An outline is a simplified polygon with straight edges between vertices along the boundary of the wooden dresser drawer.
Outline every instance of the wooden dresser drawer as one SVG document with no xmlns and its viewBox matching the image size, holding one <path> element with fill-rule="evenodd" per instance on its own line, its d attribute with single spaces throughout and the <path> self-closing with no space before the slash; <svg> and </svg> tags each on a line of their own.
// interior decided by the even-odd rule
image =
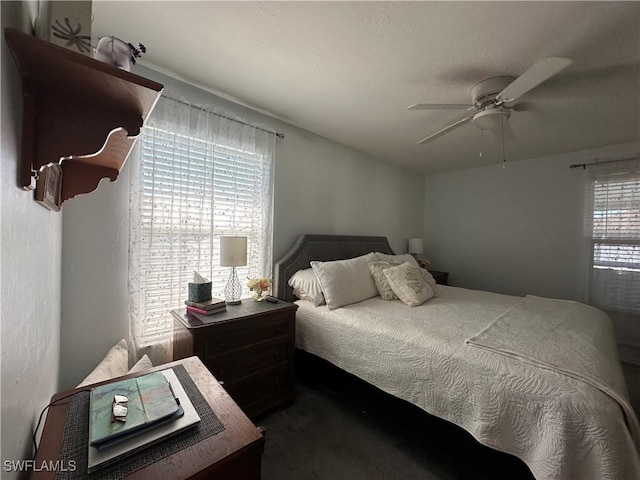
<svg viewBox="0 0 640 480">
<path fill-rule="evenodd" d="M 243 328 L 222 333 L 215 333 L 207 336 L 204 341 L 204 358 L 205 360 L 247 345 L 269 340 L 279 337 L 289 335 L 289 321 L 290 315 L 286 314 L 285 315 L 275 316 L 272 321 L 267 320 L 251 328 Z"/>
<path fill-rule="evenodd" d="M 281 300 L 276 303 L 254 301 L 245 298 L 240 305 L 227 306 L 226 311 L 209 316 L 188 314 L 185 308 L 170 311 L 174 318 L 173 343 L 174 360 L 184 356 L 197 355 L 249 417 L 253 417 L 279 405 L 293 401 L 295 396 L 294 381 L 294 354 L 296 305 Z"/>
<path fill-rule="evenodd" d="M 225 381 L 232 381 L 251 374 L 263 369 L 273 367 L 281 363 L 290 361 L 292 354 L 291 345 L 288 338 L 281 341 L 264 343 L 249 349 L 243 349 L 233 354 L 220 358 L 209 364 L 205 363 L 210 370 L 218 380 Z"/>
<path fill-rule="evenodd" d="M 294 393 L 293 384 L 293 374 L 291 370 L 287 365 L 283 367 L 277 368 L 261 372 L 253 376 L 234 382 L 224 384 L 223 386 L 240 407 L 244 409 L 249 405 L 261 398 L 276 397 L 281 395 L 293 397 Z M 255 394 L 260 391 L 260 395 Z M 249 412 L 250 416 L 254 412 Z"/>
</svg>

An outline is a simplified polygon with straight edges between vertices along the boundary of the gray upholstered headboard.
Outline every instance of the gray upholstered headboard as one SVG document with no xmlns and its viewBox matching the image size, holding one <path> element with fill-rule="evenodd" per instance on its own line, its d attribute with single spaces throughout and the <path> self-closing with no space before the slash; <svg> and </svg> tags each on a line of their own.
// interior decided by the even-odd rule
<svg viewBox="0 0 640 480">
<path fill-rule="evenodd" d="M 274 265 L 273 280 L 273 296 L 291 302 L 297 300 L 292 292 L 292 288 L 288 286 L 288 280 L 298 270 L 310 268 L 310 262 L 314 260 L 321 261 L 331 261 L 352 258 L 372 252 L 380 252 L 388 254 L 394 254 L 386 237 L 365 236 L 329 235 L 301 235 L 296 241 L 290 250 Z"/>
</svg>

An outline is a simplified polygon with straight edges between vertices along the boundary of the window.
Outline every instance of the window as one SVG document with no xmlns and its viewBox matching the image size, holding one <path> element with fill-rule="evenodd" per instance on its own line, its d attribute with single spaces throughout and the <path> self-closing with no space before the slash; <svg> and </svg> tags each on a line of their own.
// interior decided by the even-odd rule
<svg viewBox="0 0 640 480">
<path fill-rule="evenodd" d="M 130 278 L 132 292 L 130 306 L 132 337 L 139 348 L 167 341 L 173 324 L 170 310 L 183 306 L 194 270 L 213 281 L 213 296 L 221 297 L 231 269 L 219 266 L 219 236 L 224 235 L 240 235 L 248 237 L 247 267 L 238 267 L 238 275 L 245 289 L 247 276 L 270 276 L 271 271 L 273 134 L 164 97 L 148 126 L 144 127 L 137 149 L 136 173 L 132 176 Z"/>
<path fill-rule="evenodd" d="M 590 289 L 590 302 L 606 310 L 640 314 L 640 172 L 637 160 L 629 162 L 617 162 L 593 168 L 590 186 L 590 198 L 592 207 L 589 212 L 590 216 L 592 248 L 592 263 Z"/>
</svg>

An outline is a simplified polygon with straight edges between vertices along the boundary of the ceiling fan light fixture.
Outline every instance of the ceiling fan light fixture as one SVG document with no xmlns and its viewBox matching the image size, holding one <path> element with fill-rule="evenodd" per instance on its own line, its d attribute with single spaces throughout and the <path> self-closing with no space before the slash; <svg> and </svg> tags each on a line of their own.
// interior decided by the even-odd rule
<svg viewBox="0 0 640 480">
<path fill-rule="evenodd" d="M 500 107 L 483 110 L 475 115 L 474 114 L 473 121 L 474 125 L 475 125 L 482 130 L 487 130 L 494 131 L 500 129 L 504 121 L 510 117 L 510 110 Z"/>
<path fill-rule="evenodd" d="M 474 115 L 470 114 L 462 118 L 419 141 L 418 144 L 425 144 L 463 125 L 472 122 L 482 131 L 487 130 L 501 133 L 504 159 L 504 128 L 506 120 L 510 117 L 514 105 L 506 105 L 519 99 L 523 95 L 571 65 L 574 61 L 561 57 L 548 57 L 537 62 L 518 77 L 504 76 L 491 77 L 476 84 L 470 90 L 473 105 L 459 104 L 415 104 L 408 108 L 412 110 L 455 109 L 474 110 L 478 112 Z"/>
</svg>

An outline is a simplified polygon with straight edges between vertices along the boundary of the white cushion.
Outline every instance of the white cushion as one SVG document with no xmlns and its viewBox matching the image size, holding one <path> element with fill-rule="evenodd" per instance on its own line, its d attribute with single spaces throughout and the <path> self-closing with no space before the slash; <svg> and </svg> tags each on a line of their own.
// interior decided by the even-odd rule
<svg viewBox="0 0 640 480">
<path fill-rule="evenodd" d="M 320 283 L 326 303 L 329 309 L 334 309 L 346 305 L 359 302 L 378 295 L 378 291 L 369 271 L 369 264 L 378 260 L 374 252 L 352 259 L 326 262 L 312 261 L 311 266 Z"/>
<path fill-rule="evenodd" d="M 369 265 L 369 268 L 376 287 L 382 299 L 389 301 L 398 299 L 397 295 L 393 291 L 386 278 L 383 273 L 383 270 L 391 267 L 401 265 L 401 262 L 374 262 Z"/>
<path fill-rule="evenodd" d="M 109 350 L 107 354 L 94 370 L 86 376 L 82 382 L 77 386 L 79 387 L 103 381 L 126 374 L 128 370 L 128 349 L 126 339 L 121 339 L 118 343 Z"/>
<path fill-rule="evenodd" d="M 132 374 L 130 373 L 135 373 L 152 368 L 154 366 L 153 365 L 147 354 L 144 354 L 142 358 L 126 373 Z"/>
<path fill-rule="evenodd" d="M 293 289 L 293 293 L 297 298 L 313 302 L 315 306 L 319 306 L 325 303 L 325 299 L 323 295 L 321 285 L 312 268 L 297 271 L 290 279 L 288 283 Z"/>
<path fill-rule="evenodd" d="M 375 254 L 379 261 L 385 261 L 389 262 L 393 261 L 402 263 L 407 262 L 414 266 L 419 267 L 417 260 L 410 254 L 392 255 L 376 252 Z"/>
<path fill-rule="evenodd" d="M 411 306 L 417 306 L 435 296 L 435 291 L 428 279 L 429 273 L 425 270 L 405 262 L 401 265 L 384 269 L 383 273 L 386 277 L 393 291 L 404 304 Z"/>
</svg>

